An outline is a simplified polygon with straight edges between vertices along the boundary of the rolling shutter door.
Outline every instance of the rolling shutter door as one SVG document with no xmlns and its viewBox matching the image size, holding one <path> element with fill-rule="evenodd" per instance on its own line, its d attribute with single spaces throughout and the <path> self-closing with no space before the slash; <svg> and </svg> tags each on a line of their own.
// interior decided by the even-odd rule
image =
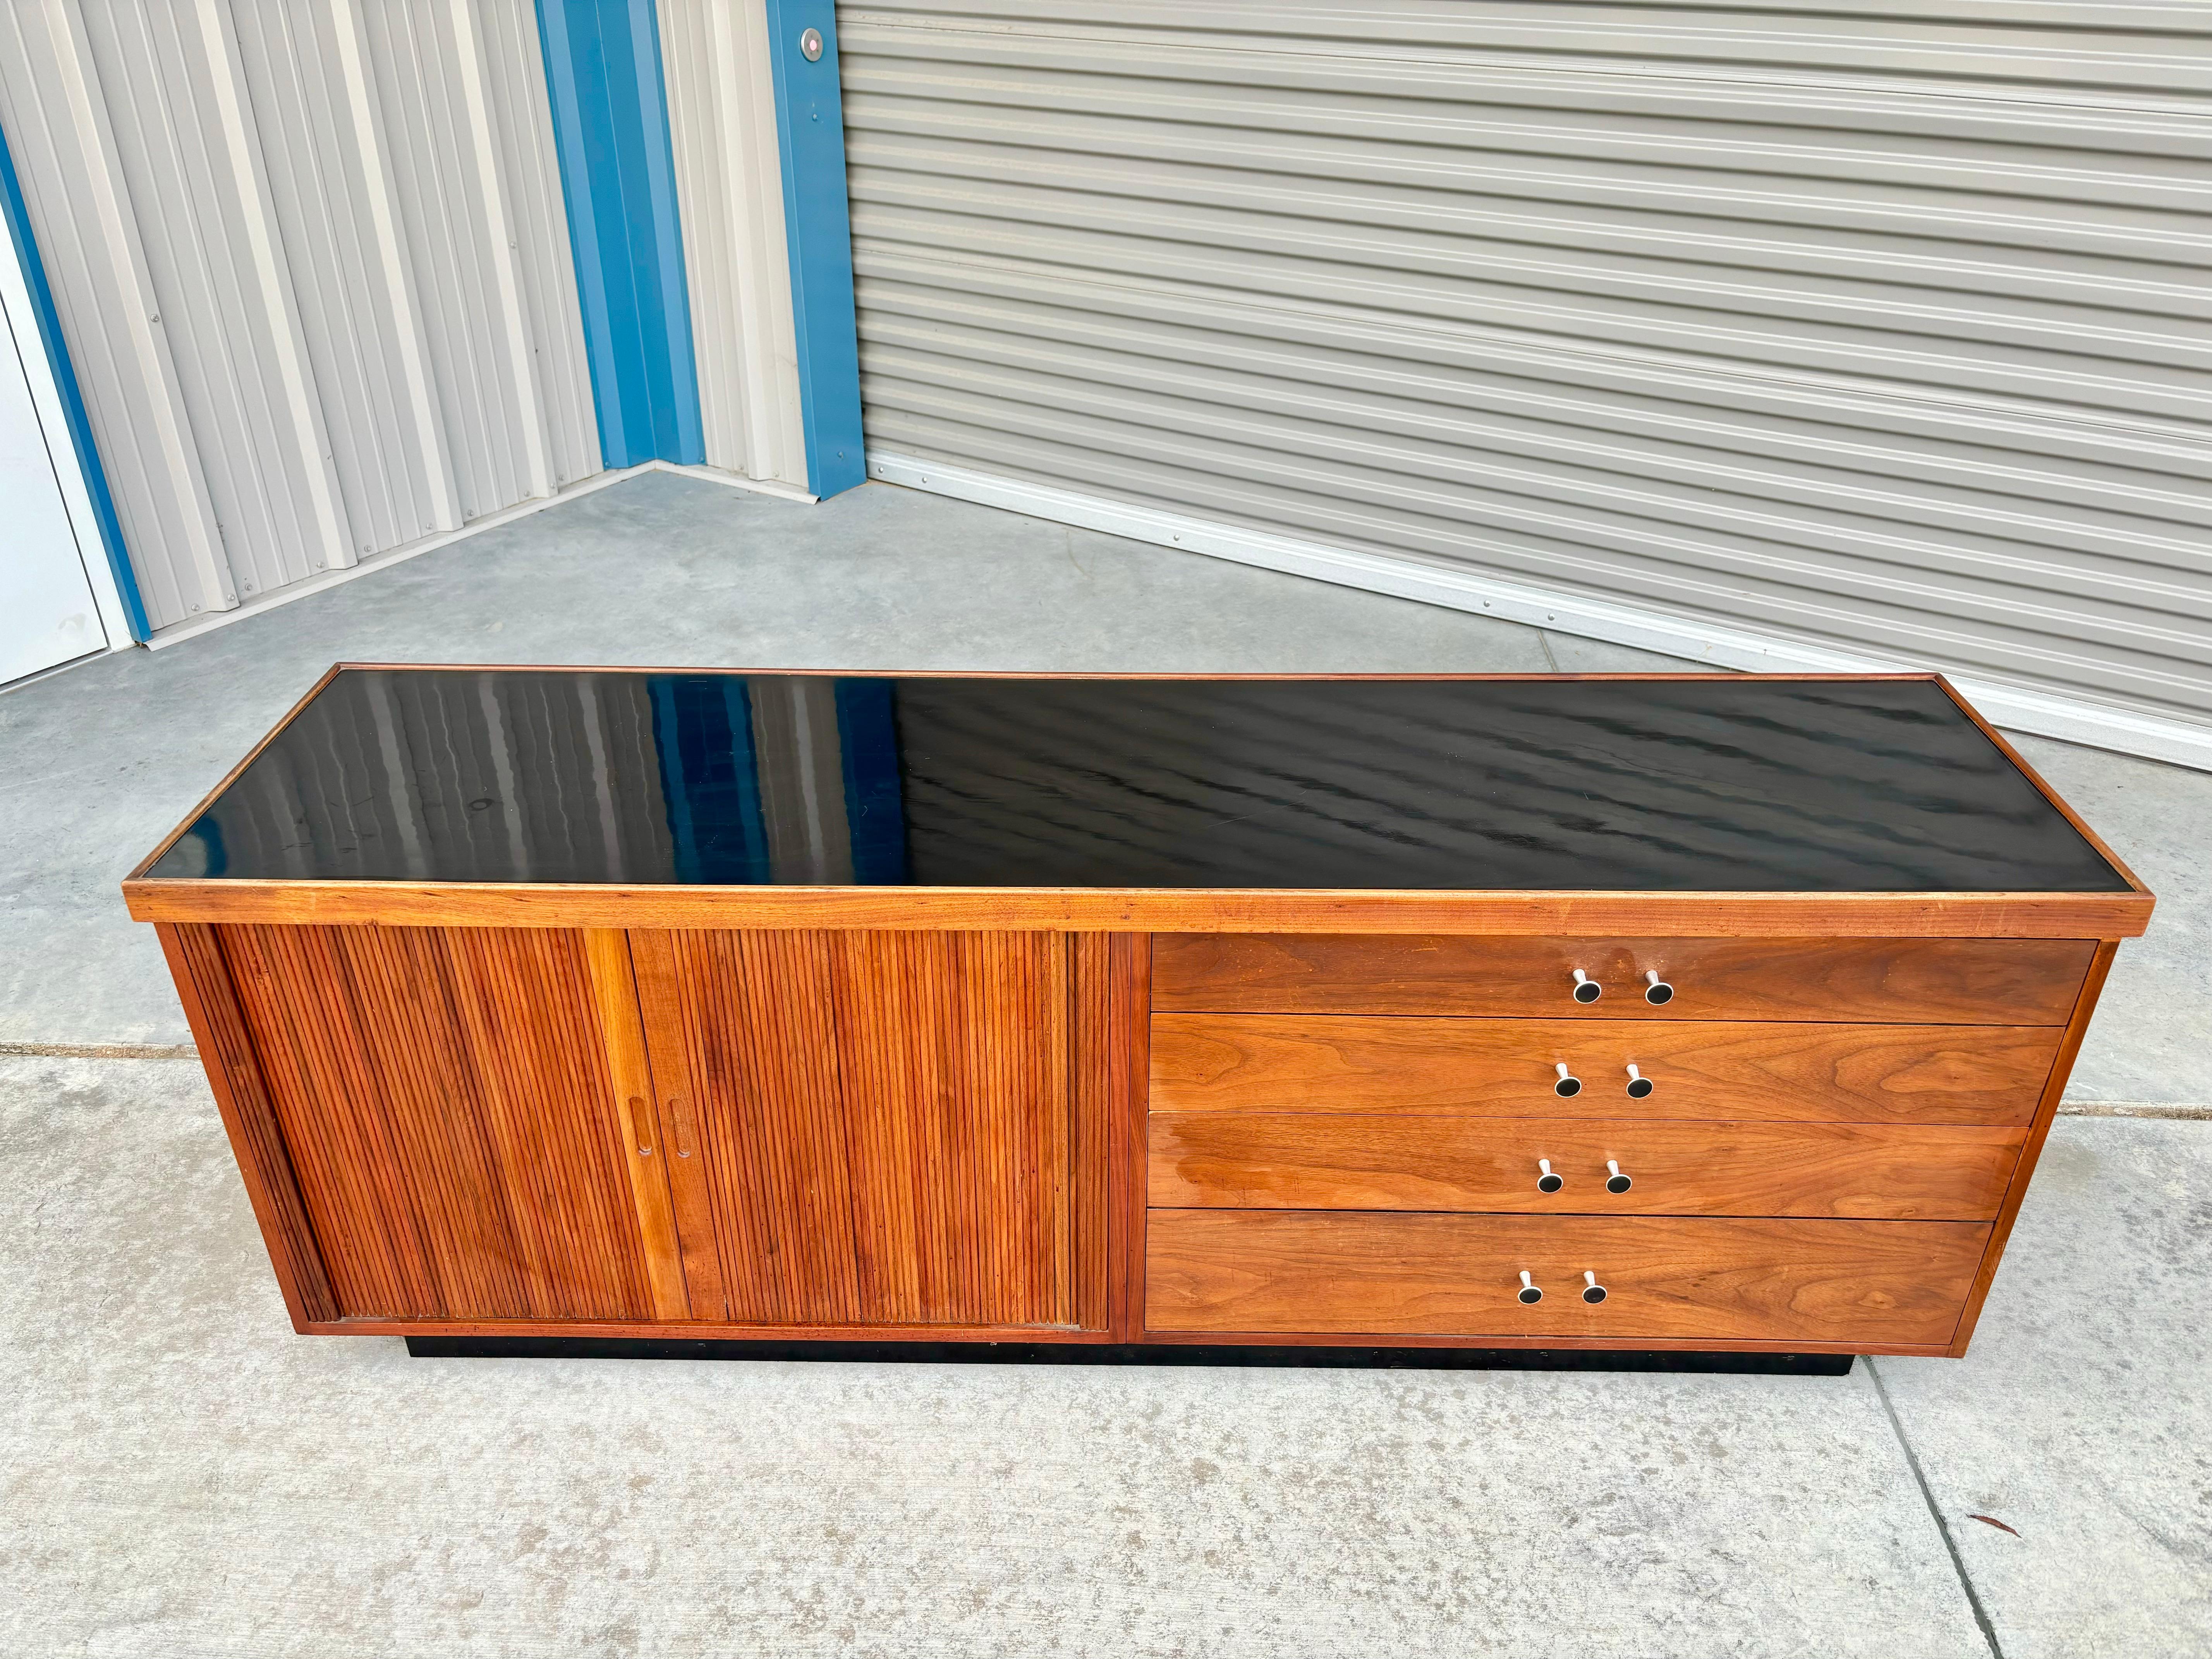
<svg viewBox="0 0 2212 1659">
<path fill-rule="evenodd" d="M 1387 8 L 982 0 L 960 6 L 844 5 L 839 16 L 869 450 L 1620 605 L 2089 704 L 2212 738 L 2212 8 L 1971 0 L 1916 9 L 1842 0 L 1821 7 L 1402 2 Z"/>
</svg>

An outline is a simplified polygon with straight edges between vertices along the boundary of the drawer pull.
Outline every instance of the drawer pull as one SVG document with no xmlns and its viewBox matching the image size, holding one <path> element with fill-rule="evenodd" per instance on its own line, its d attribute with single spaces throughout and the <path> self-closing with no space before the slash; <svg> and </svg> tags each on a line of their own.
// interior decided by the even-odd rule
<svg viewBox="0 0 2212 1659">
<path fill-rule="evenodd" d="M 1646 971 L 1645 976 L 1647 986 L 1644 994 L 1647 1002 L 1653 1005 L 1664 1005 L 1671 1001 L 1674 993 L 1671 984 L 1661 979 L 1656 969 Z"/>
<path fill-rule="evenodd" d="M 1541 1301 L 1543 1294 L 1542 1290 L 1533 1284 L 1531 1271 L 1522 1270 L 1520 1273 L 1520 1288 L 1516 1294 L 1518 1302 L 1523 1304 L 1533 1304 Z"/>
<path fill-rule="evenodd" d="M 1578 1003 L 1587 1005 L 1597 1001 L 1602 993 L 1601 984 L 1589 978 L 1583 969 L 1575 969 L 1573 972 L 1574 983 L 1572 992 L 1573 999 Z"/>
<path fill-rule="evenodd" d="M 1548 1158 L 1540 1158 L 1537 1163 L 1540 1172 L 1538 1185 L 1540 1192 L 1549 1194 L 1560 1190 L 1564 1184 L 1564 1177 L 1553 1171 Z"/>
<path fill-rule="evenodd" d="M 1626 1067 L 1629 1080 L 1625 1092 L 1632 1098 L 1643 1099 L 1653 1094 L 1655 1085 L 1652 1080 L 1642 1076 L 1636 1064 L 1631 1063 Z"/>
<path fill-rule="evenodd" d="M 1582 1299 L 1587 1304 L 1595 1305 L 1606 1301 L 1608 1293 L 1607 1288 L 1598 1283 L 1594 1271 L 1586 1271 L 1584 1274 L 1585 1286 L 1582 1293 Z"/>
<path fill-rule="evenodd" d="M 1556 1066 L 1558 1079 L 1554 1085 L 1554 1093 L 1560 1097 L 1572 1097 L 1579 1094 L 1583 1086 L 1581 1081 L 1571 1074 L 1568 1064 L 1560 1060 Z"/>
<path fill-rule="evenodd" d="M 1621 1171 L 1617 1160 L 1608 1160 L 1607 1164 L 1608 1176 L 1606 1185 L 1608 1192 L 1615 1194 L 1626 1193 L 1632 1187 L 1632 1178 Z"/>
</svg>

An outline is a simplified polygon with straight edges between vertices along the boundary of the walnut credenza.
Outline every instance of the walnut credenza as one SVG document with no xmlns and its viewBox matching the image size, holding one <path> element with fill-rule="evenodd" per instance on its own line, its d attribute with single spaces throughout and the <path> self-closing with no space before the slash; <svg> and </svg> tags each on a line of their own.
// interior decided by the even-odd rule
<svg viewBox="0 0 2212 1659">
<path fill-rule="evenodd" d="M 799 675 L 362 666 L 335 669 L 125 885 L 133 915 L 156 923 L 296 1329 L 315 1334 L 1962 1354 L 2118 941 L 2144 930 L 2151 896 L 1941 681 L 1929 677 L 1416 677 L 1332 679 Z"/>
</svg>

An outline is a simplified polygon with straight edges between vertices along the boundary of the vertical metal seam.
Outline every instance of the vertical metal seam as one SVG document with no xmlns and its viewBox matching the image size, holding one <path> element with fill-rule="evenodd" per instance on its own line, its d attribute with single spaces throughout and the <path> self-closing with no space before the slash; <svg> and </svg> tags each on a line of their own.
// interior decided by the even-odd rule
<svg viewBox="0 0 2212 1659">
<path fill-rule="evenodd" d="M 356 0 L 328 0 L 333 35 L 361 162 L 371 222 L 415 429 L 416 445 L 431 498 L 434 526 L 438 532 L 459 528 L 463 517 L 450 447 L 435 393 L 420 298 L 396 200 L 397 192 L 383 114 L 368 69 L 365 19 Z"/>
<path fill-rule="evenodd" d="M 674 164 L 653 0 L 536 0 L 578 282 L 605 465 L 625 466 L 655 459 L 690 465 L 700 459 L 699 398 L 673 179 Z M 605 48 L 618 38 L 629 52 L 631 111 L 619 107 L 617 73 Z M 640 203 L 624 173 L 637 173 L 646 198 Z"/>
<path fill-rule="evenodd" d="M 179 597 L 187 617 L 193 611 L 233 610 L 238 603 L 234 575 L 222 539 L 166 336 L 160 329 L 159 310 L 141 237 L 77 0 L 58 0 L 49 15 L 59 22 L 57 44 L 62 48 L 63 95 L 88 148 L 89 181 L 94 191 L 93 224 L 124 295 L 124 331 L 148 387 L 155 444 L 181 512 L 176 526 L 199 590 L 199 604 Z"/>
<path fill-rule="evenodd" d="M 293 436 L 328 564 L 343 568 L 358 562 L 319 398 L 307 353 L 289 261 L 276 230 L 275 210 L 227 0 L 198 0 L 197 12 L 225 145 L 239 189 L 240 214 L 293 431 Z"/>
<path fill-rule="evenodd" d="M 835 13 L 833 0 L 766 0 L 775 92 L 809 491 L 823 499 L 866 481 L 854 274 Z M 819 31 L 822 45 L 818 59 L 810 63 L 800 52 L 798 37 L 809 27 Z"/>
<path fill-rule="evenodd" d="M 473 159 L 484 206 L 486 234 L 489 238 L 506 341 L 506 352 L 523 441 L 531 497 L 542 498 L 555 493 L 542 388 L 528 318 L 523 304 L 518 246 L 509 210 L 508 191 L 490 122 L 489 77 L 475 0 L 451 0 L 451 22 L 460 60 L 457 67 L 475 153 Z"/>
</svg>

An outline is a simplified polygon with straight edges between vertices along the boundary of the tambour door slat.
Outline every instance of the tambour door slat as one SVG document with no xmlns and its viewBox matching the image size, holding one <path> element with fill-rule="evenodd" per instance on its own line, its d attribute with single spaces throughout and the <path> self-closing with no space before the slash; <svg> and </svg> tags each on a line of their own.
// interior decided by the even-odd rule
<svg viewBox="0 0 2212 1659">
<path fill-rule="evenodd" d="M 426 1320 L 652 1320 L 655 1313 L 623 1160 L 622 1128 L 579 933 L 554 929 L 429 929 L 253 926 L 216 928 L 342 1317 Z"/>
<path fill-rule="evenodd" d="M 1103 1201 L 1074 1169 L 1079 1144 L 1095 1144 L 1078 1110 L 1103 1111 L 1094 1085 L 1078 1086 L 1076 989 L 1068 937 L 1049 933 L 651 931 L 631 935 L 653 1072 L 665 1107 L 678 1102 L 697 1145 L 726 1319 L 738 1324 L 1062 1328 L 1103 1322 Z M 697 1249 L 698 1216 L 685 1212 L 685 1258 Z"/>
</svg>

